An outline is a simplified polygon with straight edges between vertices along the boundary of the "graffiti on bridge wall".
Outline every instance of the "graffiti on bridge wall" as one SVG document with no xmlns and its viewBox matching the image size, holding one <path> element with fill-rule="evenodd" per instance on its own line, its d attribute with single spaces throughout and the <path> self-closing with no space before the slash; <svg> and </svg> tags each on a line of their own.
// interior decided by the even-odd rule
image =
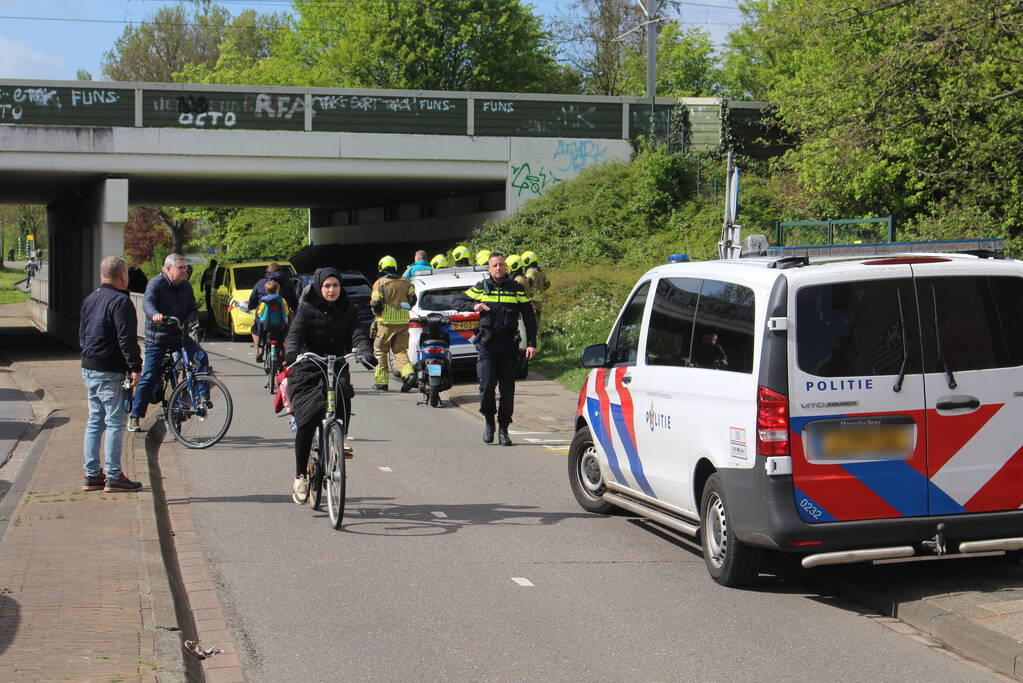
<svg viewBox="0 0 1023 683">
<path fill-rule="evenodd" d="M 608 147 L 592 140 L 572 140 L 558 139 L 554 149 L 546 159 L 540 154 L 518 164 L 511 164 L 510 184 L 518 198 L 529 199 L 540 196 L 546 189 L 578 174 L 583 168 L 608 162 Z"/>
</svg>

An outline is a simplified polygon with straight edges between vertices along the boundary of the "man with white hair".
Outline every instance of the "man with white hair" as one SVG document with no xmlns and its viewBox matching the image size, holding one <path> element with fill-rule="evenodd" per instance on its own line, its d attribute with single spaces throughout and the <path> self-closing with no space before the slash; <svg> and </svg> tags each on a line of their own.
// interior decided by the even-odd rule
<svg viewBox="0 0 1023 683">
<path fill-rule="evenodd" d="M 162 271 L 148 282 L 143 301 L 143 310 L 146 318 L 145 329 L 146 346 L 141 378 L 134 395 L 128 430 L 134 432 L 140 431 L 139 421 L 145 417 L 148 406 L 156 397 L 162 381 L 161 372 L 163 356 L 169 351 L 177 349 L 182 343 L 181 330 L 167 319 L 171 317 L 178 318 L 184 326 L 198 319 L 198 308 L 191 285 L 188 280 L 188 263 L 184 257 L 178 254 L 171 254 L 166 257 Z M 190 336 L 184 336 L 184 345 L 190 357 L 197 361 L 197 373 L 209 373 L 208 356 Z M 205 389 L 200 382 L 199 391 Z"/>
</svg>

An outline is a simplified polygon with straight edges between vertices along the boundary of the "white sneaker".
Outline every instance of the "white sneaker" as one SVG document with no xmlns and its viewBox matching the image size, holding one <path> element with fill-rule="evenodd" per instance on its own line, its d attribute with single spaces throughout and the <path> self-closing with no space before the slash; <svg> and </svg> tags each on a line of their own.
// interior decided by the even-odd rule
<svg viewBox="0 0 1023 683">
<path fill-rule="evenodd" d="M 292 497 L 294 502 L 301 505 L 306 502 L 308 495 L 308 479 L 306 475 L 302 475 L 295 478 L 293 485 L 293 490 Z"/>
</svg>

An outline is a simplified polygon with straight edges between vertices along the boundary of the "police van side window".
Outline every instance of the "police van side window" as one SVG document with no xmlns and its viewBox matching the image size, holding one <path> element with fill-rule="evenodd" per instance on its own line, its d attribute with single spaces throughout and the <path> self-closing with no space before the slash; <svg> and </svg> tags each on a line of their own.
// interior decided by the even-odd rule
<svg viewBox="0 0 1023 683">
<path fill-rule="evenodd" d="M 662 278 L 657 285 L 649 323 L 646 350 L 646 364 L 651 365 L 686 367 L 690 364 L 694 319 L 702 281 L 694 278 Z"/>
<path fill-rule="evenodd" d="M 898 375 L 905 359 L 907 373 L 919 373 L 921 369 L 917 302 L 911 278 L 899 278 L 835 283 L 801 288 L 796 296 L 797 363 L 804 372 L 823 377 L 836 377 L 878 375 Z"/>
<path fill-rule="evenodd" d="M 649 281 L 642 284 L 636 291 L 623 312 L 610 344 L 611 350 L 611 363 L 615 365 L 634 365 L 638 354 L 638 349 L 642 320 L 650 285 Z"/>
<path fill-rule="evenodd" d="M 1007 276 L 989 277 L 979 276 L 918 277 L 917 284 L 921 307 L 925 371 L 929 373 L 967 371 L 1011 367 L 1023 365 L 1023 278 Z"/>
<path fill-rule="evenodd" d="M 752 373 L 754 348 L 754 325 L 755 297 L 752 289 L 738 284 L 704 279 L 700 294 L 693 334 L 691 365 L 698 367 L 747 373 Z"/>
</svg>

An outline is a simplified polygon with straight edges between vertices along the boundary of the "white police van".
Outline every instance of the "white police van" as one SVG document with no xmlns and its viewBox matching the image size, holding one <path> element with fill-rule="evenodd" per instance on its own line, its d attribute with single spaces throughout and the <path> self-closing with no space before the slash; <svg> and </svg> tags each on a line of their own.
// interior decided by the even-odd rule
<svg viewBox="0 0 1023 683">
<path fill-rule="evenodd" d="M 450 318 L 449 348 L 453 369 L 474 366 L 478 356 L 475 346 L 471 340 L 479 325 L 479 314 L 474 312 L 458 312 L 453 307 L 454 300 L 488 275 L 486 266 L 467 266 L 432 270 L 421 270 L 410 279 L 414 287 L 417 299 L 410 312 L 412 319 L 434 312 L 441 313 Z M 524 324 L 519 319 L 520 357 L 516 378 L 524 378 L 528 370 L 528 362 L 524 357 L 526 338 Z M 421 325 L 412 322 L 409 329 L 410 335 L 408 354 L 414 363 L 417 356 L 422 329 Z M 391 368 L 395 376 L 399 376 L 392 355 Z"/>
<path fill-rule="evenodd" d="M 796 554 L 804 567 L 905 557 L 1001 551 L 1018 559 L 1023 538 L 1023 264 L 988 251 L 968 254 L 911 251 L 871 256 L 774 256 L 656 266 L 635 285 L 606 343 L 585 348 L 581 362 L 592 369 L 579 396 L 575 436 L 569 453 L 569 480 L 581 507 L 600 514 L 618 506 L 700 539 L 710 575 L 723 586 L 749 583 L 770 553 Z M 963 247 L 930 243 L 929 249 Z"/>
</svg>

